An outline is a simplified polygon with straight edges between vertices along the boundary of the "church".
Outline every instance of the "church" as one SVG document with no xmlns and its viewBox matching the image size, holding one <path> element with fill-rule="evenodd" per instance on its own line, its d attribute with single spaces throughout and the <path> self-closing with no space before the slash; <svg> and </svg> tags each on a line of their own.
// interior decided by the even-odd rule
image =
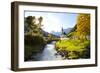
<svg viewBox="0 0 100 73">
<path fill-rule="evenodd" d="M 61 31 L 60 39 L 63 40 L 68 40 L 67 36 L 66 38 L 66 33 L 64 31 L 62 26 Z"/>
</svg>

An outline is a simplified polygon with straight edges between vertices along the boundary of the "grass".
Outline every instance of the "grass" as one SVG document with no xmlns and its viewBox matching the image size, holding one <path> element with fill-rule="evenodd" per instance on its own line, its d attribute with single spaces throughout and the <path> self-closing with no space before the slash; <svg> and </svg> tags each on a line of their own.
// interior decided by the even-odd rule
<svg viewBox="0 0 100 73">
<path fill-rule="evenodd" d="M 90 42 L 89 41 L 89 40 L 82 41 L 80 40 L 61 40 L 57 42 L 56 45 L 57 48 L 67 50 L 72 51 L 76 50 L 74 51 L 80 51 L 84 50 L 87 46 L 87 44 L 88 46 Z"/>
<path fill-rule="evenodd" d="M 82 40 L 72 40 L 70 39 L 70 40 L 61 40 L 57 42 L 55 45 L 57 50 L 61 51 L 61 50 L 64 50 L 68 52 L 68 58 L 74 59 L 73 58 L 79 58 L 81 56 L 81 57 L 88 57 L 89 56 L 89 53 L 88 51 L 90 47 L 90 41 L 89 40 L 84 40 L 83 42 Z M 89 46 L 89 47 L 88 46 Z M 88 47 L 88 48 L 87 48 Z"/>
</svg>

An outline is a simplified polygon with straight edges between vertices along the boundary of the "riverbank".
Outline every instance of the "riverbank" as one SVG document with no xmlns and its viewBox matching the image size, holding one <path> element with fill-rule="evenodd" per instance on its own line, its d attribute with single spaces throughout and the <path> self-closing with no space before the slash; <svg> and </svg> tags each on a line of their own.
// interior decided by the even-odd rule
<svg viewBox="0 0 100 73">
<path fill-rule="evenodd" d="M 32 54 L 30 59 L 27 60 L 29 61 L 47 61 L 58 60 L 62 60 L 63 59 L 61 55 L 56 55 L 57 51 L 55 48 L 55 45 L 56 41 L 52 41 L 51 43 L 46 44 L 42 52 L 41 51 L 37 53 L 32 52 L 34 53 Z"/>
<path fill-rule="evenodd" d="M 64 59 L 68 58 L 66 59 L 77 59 L 82 58 L 87 59 L 85 58 L 90 58 L 90 41 L 88 40 L 80 41 L 82 40 L 73 40 L 69 39 L 71 40 L 62 40 L 58 41 L 55 45 L 56 49 L 61 55 L 67 57 Z"/>
<path fill-rule="evenodd" d="M 25 54 L 24 59 L 26 61 L 30 60 L 32 55 L 36 55 L 38 53 L 42 52 L 45 45 L 35 45 L 31 46 L 29 45 L 25 45 L 25 47 L 24 56 Z"/>
</svg>

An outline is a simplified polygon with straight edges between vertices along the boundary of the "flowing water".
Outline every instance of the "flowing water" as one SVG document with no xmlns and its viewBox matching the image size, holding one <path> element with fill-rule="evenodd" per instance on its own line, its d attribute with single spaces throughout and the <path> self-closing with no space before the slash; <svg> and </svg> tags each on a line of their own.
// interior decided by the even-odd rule
<svg viewBox="0 0 100 73">
<path fill-rule="evenodd" d="M 37 61 L 41 61 L 54 60 L 62 60 L 62 59 L 61 55 L 57 54 L 59 55 L 56 55 L 57 51 L 55 49 L 55 43 L 57 42 L 54 41 L 46 45 L 42 53 L 38 53 L 38 54 L 33 56 Z"/>
</svg>

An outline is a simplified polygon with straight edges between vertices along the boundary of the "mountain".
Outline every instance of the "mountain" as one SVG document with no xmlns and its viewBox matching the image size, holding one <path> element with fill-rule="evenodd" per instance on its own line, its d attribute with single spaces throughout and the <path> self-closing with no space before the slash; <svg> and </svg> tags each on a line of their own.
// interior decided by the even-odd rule
<svg viewBox="0 0 100 73">
<path fill-rule="evenodd" d="M 57 32 L 53 31 L 50 33 L 56 36 L 60 36 L 61 34 L 61 32 Z"/>
<path fill-rule="evenodd" d="M 57 32 L 53 31 L 50 33 L 56 36 L 59 36 L 63 33 L 61 32 Z M 71 28 L 66 28 L 68 29 L 63 29 L 63 31 L 66 35 L 67 34 L 73 29 Z"/>
<path fill-rule="evenodd" d="M 50 34 L 54 37 L 58 37 L 58 36 L 51 33 L 49 33 L 47 32 L 42 29 L 41 30 L 41 31 L 43 35 L 43 36 L 48 37 L 49 34 Z"/>
<path fill-rule="evenodd" d="M 71 28 L 66 28 L 68 29 L 63 29 L 63 31 L 67 34 L 73 29 Z"/>
</svg>

